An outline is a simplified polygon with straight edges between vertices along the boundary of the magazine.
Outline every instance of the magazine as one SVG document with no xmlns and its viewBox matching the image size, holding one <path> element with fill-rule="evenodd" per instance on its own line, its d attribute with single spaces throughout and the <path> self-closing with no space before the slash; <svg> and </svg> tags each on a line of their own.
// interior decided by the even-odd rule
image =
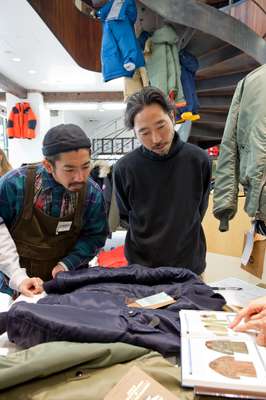
<svg viewBox="0 0 266 400">
<path fill-rule="evenodd" d="M 190 387 L 199 387 L 215 389 L 215 395 L 224 393 L 230 391 L 237 397 L 241 397 L 246 393 L 252 393 L 255 395 L 247 398 L 266 398 L 266 349 L 256 345 L 255 337 L 255 333 L 244 333 L 236 332 L 228 328 L 229 323 L 233 321 L 235 313 L 209 311 L 181 310 L 180 314 L 181 326 L 181 355 L 182 377 L 182 385 Z M 212 393 L 207 391 L 206 394 Z"/>
</svg>

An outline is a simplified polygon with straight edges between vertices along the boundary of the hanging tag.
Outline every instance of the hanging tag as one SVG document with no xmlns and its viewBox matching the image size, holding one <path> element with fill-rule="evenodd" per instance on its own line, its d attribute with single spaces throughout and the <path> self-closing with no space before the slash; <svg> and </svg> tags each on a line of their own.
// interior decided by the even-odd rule
<svg viewBox="0 0 266 400">
<path fill-rule="evenodd" d="M 248 264 L 253 248 L 254 244 L 255 228 L 255 222 L 253 222 L 252 225 L 251 229 L 247 232 L 246 237 L 246 241 L 245 245 L 241 259 L 241 263 L 246 266 Z"/>
<path fill-rule="evenodd" d="M 63 232 L 70 231 L 72 225 L 72 221 L 59 221 L 56 230 L 56 234 L 57 236 L 59 232 Z"/>
</svg>

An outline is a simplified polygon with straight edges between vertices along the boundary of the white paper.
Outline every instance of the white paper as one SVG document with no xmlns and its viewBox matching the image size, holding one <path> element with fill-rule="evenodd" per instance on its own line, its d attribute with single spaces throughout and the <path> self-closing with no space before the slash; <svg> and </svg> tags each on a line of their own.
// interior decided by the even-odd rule
<svg viewBox="0 0 266 400">
<path fill-rule="evenodd" d="M 209 286 L 226 288 L 227 287 L 238 287 L 243 289 L 241 290 L 215 290 L 215 292 L 220 293 L 225 299 L 227 304 L 230 305 L 240 307 L 246 307 L 250 302 L 250 301 L 262 296 L 266 296 L 266 289 L 261 288 L 253 284 L 250 284 L 240 279 L 230 277 L 222 280 L 209 283 Z"/>
<path fill-rule="evenodd" d="M 215 388 L 257 392 L 266 393 L 266 376 L 265 353 L 262 348 L 256 345 L 255 340 L 255 335 L 237 332 L 229 329 L 227 325 L 231 322 L 235 314 L 232 313 L 209 311 L 181 310 L 180 314 L 181 326 L 181 345 L 182 367 L 182 384 L 185 386 L 203 386 Z M 239 378 L 235 378 L 223 375 L 209 365 L 223 356 L 232 358 L 237 362 L 243 362 L 252 364 L 256 376 L 244 376 L 240 374 Z M 232 354 L 206 346 L 208 341 L 215 341 L 240 342 L 246 346 L 246 352 L 242 352 L 234 350 Z M 213 330 L 213 325 L 225 327 L 225 332 L 216 334 Z M 215 322 L 209 322 L 212 326 L 211 331 L 206 321 L 209 317 Z"/>
<path fill-rule="evenodd" d="M 251 229 L 247 232 L 246 237 L 246 241 L 245 245 L 241 259 L 241 263 L 246 266 L 248 263 L 253 249 L 254 243 L 255 227 L 255 223 L 253 223 Z"/>
<path fill-rule="evenodd" d="M 153 295 L 134 301 L 142 307 L 152 306 L 156 304 L 160 304 L 160 303 L 168 301 L 172 301 L 173 299 L 172 297 L 168 295 L 164 292 L 160 292 L 160 293 Z"/>
</svg>

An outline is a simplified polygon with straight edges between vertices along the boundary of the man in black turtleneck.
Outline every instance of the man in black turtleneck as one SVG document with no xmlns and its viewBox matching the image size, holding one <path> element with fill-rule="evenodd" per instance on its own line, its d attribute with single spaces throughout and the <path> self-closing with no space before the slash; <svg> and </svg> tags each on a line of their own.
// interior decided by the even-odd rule
<svg viewBox="0 0 266 400">
<path fill-rule="evenodd" d="M 206 152 L 194 145 L 182 142 L 174 128 L 174 107 L 159 89 L 151 87 L 147 87 L 129 98 L 125 114 L 125 123 L 128 128 L 133 129 L 140 142 L 141 146 L 125 156 L 117 162 L 114 173 L 117 202 L 121 220 L 128 222 L 128 229 L 125 246 L 125 255 L 130 265 L 135 263 L 150 267 L 165 266 L 186 267 L 199 275 L 205 270 L 206 243 L 201 223 L 204 216 L 208 203 L 210 176 L 210 163 Z"/>
</svg>

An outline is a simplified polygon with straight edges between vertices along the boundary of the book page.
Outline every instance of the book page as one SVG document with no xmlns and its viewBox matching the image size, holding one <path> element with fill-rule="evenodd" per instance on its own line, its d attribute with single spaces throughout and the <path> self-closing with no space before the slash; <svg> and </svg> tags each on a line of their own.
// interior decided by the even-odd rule
<svg viewBox="0 0 266 400">
<path fill-rule="evenodd" d="M 185 386 L 203 386 L 217 388 L 225 388 L 234 390 L 251 391 L 266 393 L 266 374 L 265 355 L 256 344 L 253 336 L 246 333 L 237 333 L 229 329 L 227 326 L 234 316 L 233 313 L 202 311 L 182 310 L 180 314 L 181 320 L 181 348 L 182 370 L 182 384 Z"/>
<path fill-rule="evenodd" d="M 181 310 L 180 314 L 181 324 L 181 329 L 182 335 L 187 334 L 194 337 L 218 337 L 231 336 L 235 338 L 245 336 L 249 337 L 249 335 L 244 333 L 240 334 L 227 327 L 234 319 L 236 313 L 232 313 L 220 311 L 207 311 L 185 310 Z"/>
</svg>

